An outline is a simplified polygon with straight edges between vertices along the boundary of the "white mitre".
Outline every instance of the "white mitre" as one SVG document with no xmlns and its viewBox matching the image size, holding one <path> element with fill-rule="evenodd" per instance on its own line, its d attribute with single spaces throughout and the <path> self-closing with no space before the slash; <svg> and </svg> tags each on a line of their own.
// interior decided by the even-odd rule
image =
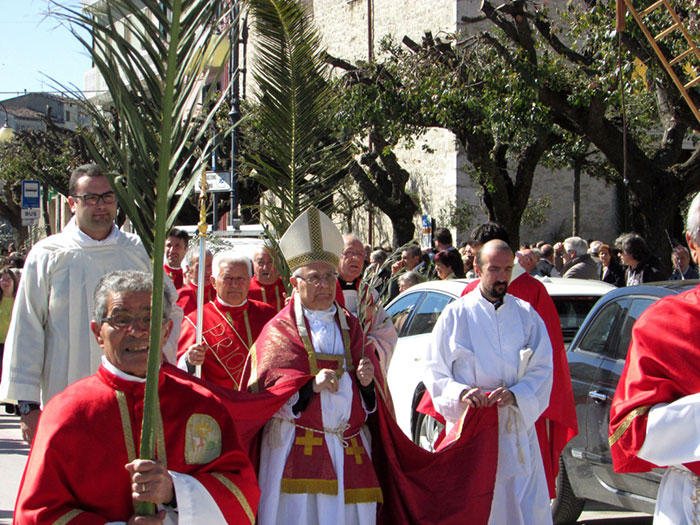
<svg viewBox="0 0 700 525">
<path fill-rule="evenodd" d="M 279 241 L 279 245 L 291 272 L 303 266 L 317 262 L 325 262 L 336 268 L 338 264 L 340 255 L 344 247 L 344 242 L 341 234 L 329 217 L 315 207 L 311 207 L 297 217 Z"/>
</svg>

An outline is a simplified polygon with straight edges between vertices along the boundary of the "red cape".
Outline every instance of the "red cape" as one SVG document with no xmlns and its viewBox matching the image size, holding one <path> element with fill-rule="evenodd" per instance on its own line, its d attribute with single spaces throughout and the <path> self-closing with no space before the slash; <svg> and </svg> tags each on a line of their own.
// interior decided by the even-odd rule
<svg viewBox="0 0 700 525">
<path fill-rule="evenodd" d="M 143 409 L 144 384 L 120 379 L 101 367 L 96 374 L 75 383 L 51 400 L 42 414 L 20 488 L 14 518 L 16 524 L 48 524 L 52 523 L 101 524 L 114 521 L 126 521 L 134 514 L 129 474 L 124 467 L 134 455 L 138 455 Z M 167 462 L 168 469 L 195 477 L 212 496 L 229 523 L 249 522 L 247 515 L 256 511 L 259 494 L 255 473 L 238 438 L 238 422 L 221 408 L 228 403 L 200 381 L 166 363 L 161 366 L 159 377 L 159 394 L 165 446 L 165 457 L 159 454 L 159 459 Z M 217 435 L 221 451 L 211 459 L 189 457 L 197 452 L 192 433 L 200 432 L 203 450 L 207 444 L 212 450 L 217 440 L 206 441 Z M 220 432 L 207 434 L 199 431 L 203 424 Z M 237 487 L 238 496 L 234 496 L 228 485 Z M 241 504 L 241 499 L 246 499 L 248 510 Z M 122 423 L 126 418 L 131 428 Z"/>
<path fill-rule="evenodd" d="M 164 263 L 163 269 L 166 275 L 170 277 L 176 289 L 181 289 L 184 285 L 184 272 L 182 268 L 173 268 Z"/>
<path fill-rule="evenodd" d="M 197 309 L 197 296 L 198 290 L 197 286 L 190 282 L 186 285 L 178 290 L 178 299 L 175 303 L 183 309 L 184 315 L 187 315 Z M 206 285 L 204 291 L 204 304 L 216 298 L 216 293 L 212 285 Z"/>
<path fill-rule="evenodd" d="M 367 423 L 373 435 L 373 464 L 382 489 L 384 502 L 378 508 L 378 524 L 465 524 L 465 509 L 469 509 L 469 524 L 488 523 L 495 480 L 498 450 L 497 410 L 493 407 L 473 411 L 467 415 L 461 436 L 453 445 L 439 453 L 430 453 L 413 444 L 398 427 L 391 414 L 391 401 L 382 376 L 376 376 L 375 381 L 378 404 L 377 412 L 370 415 Z M 299 336 L 294 317 L 294 298 L 262 331 L 252 352 L 243 377 L 256 390 L 274 397 L 273 388 L 282 399 L 278 406 L 313 377 L 310 370 L 308 354 Z M 357 320 L 346 312 L 350 333 L 353 360 L 360 360 L 362 333 Z M 381 370 L 372 351 L 365 354 L 373 362 L 376 371 Z"/>
<path fill-rule="evenodd" d="M 286 291 L 283 283 L 280 277 L 271 285 L 264 285 L 259 282 L 256 276 L 252 276 L 250 280 L 248 292 L 248 298 L 257 301 L 262 302 L 269 305 L 275 309 L 275 312 L 279 312 L 285 305 Z"/>
<path fill-rule="evenodd" d="M 542 455 L 549 491 L 552 498 L 556 495 L 555 482 L 559 468 L 559 458 L 565 446 L 578 432 L 576 412 L 573 391 L 559 317 L 554 302 L 541 282 L 525 272 L 511 281 L 508 286 L 508 293 L 531 304 L 544 322 L 552 345 L 553 353 L 553 381 L 549 405 L 535 425 Z M 480 281 L 476 280 L 468 284 L 462 295 L 476 289 Z"/>
<path fill-rule="evenodd" d="M 700 286 L 678 295 L 663 298 L 647 308 L 634 325 L 631 342 L 623 372 L 612 403 L 610 419 L 610 442 L 615 472 L 646 472 L 657 466 L 636 457 L 645 440 L 648 410 L 655 404 L 672 402 L 680 398 L 700 392 L 700 351 L 697 346 L 700 339 Z M 700 461 L 684 465 L 693 472 L 700 475 Z"/>
</svg>

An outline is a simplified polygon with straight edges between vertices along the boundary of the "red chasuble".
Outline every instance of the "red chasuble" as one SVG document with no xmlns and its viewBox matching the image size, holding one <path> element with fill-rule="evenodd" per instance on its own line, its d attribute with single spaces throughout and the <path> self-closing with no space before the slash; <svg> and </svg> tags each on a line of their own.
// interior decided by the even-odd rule
<svg viewBox="0 0 700 525">
<path fill-rule="evenodd" d="M 242 306 L 235 307 L 225 306 L 217 299 L 203 305 L 203 342 L 208 348 L 204 363 L 201 368 L 201 378 L 227 388 L 239 389 L 241 376 L 249 350 L 259 335 L 263 327 L 277 313 L 269 305 L 248 299 Z M 196 341 L 196 331 L 197 311 L 186 316 L 183 322 L 178 347 L 178 360 Z"/>
<path fill-rule="evenodd" d="M 553 381 L 549 405 L 535 424 L 549 490 L 551 498 L 556 496 L 555 482 L 559 467 L 559 458 L 566 443 L 578 434 L 578 429 L 573 392 L 559 316 L 554 303 L 543 284 L 539 280 L 524 272 L 508 284 L 508 293 L 531 304 L 545 323 L 553 351 Z M 476 280 L 468 284 L 462 295 L 476 289 L 480 281 Z"/>
<path fill-rule="evenodd" d="M 367 424 L 372 434 L 372 464 L 381 488 L 383 503 L 378 505 L 378 524 L 448 525 L 468 523 L 476 525 L 488 523 L 496 472 L 498 449 L 498 427 L 496 406 L 467 413 L 460 438 L 444 451 L 433 453 L 424 450 L 412 443 L 402 432 L 391 415 L 389 394 L 374 352 L 369 351 L 365 354 L 374 364 L 376 374 L 374 383 L 377 396 L 377 412 L 368 416 Z M 308 350 L 297 330 L 293 300 L 264 327 L 250 355 L 243 378 L 243 383 L 248 384 L 251 391 L 278 395 L 286 399 L 315 376 L 316 371 L 326 365 L 315 352 Z M 354 369 L 362 353 L 362 334 L 357 319 L 344 310 L 347 321 L 353 365 L 346 373 L 354 374 Z M 323 465 L 314 464 L 314 472 L 319 481 L 331 477 Z"/>
<path fill-rule="evenodd" d="M 670 403 L 686 396 L 700 392 L 700 321 L 700 286 L 678 295 L 663 298 L 647 308 L 634 325 L 626 363 L 613 400 L 610 418 L 610 445 L 615 472 L 646 472 L 657 466 L 636 457 L 645 440 L 648 410 L 658 403 Z M 685 464 L 690 471 L 700 475 L 700 462 Z"/>
<path fill-rule="evenodd" d="M 137 457 L 143 413 L 144 384 L 120 379 L 101 367 L 96 374 L 72 384 L 48 403 L 42 414 L 20 488 L 14 516 L 14 524 L 101 524 L 114 521 L 127 521 L 134 514 L 129 473 L 123 466 Z M 259 495 L 254 469 L 238 441 L 237 423 L 223 407 L 230 402 L 210 390 L 200 381 L 168 364 L 162 364 L 159 377 L 159 391 L 161 414 L 156 447 L 158 459 L 171 471 L 189 475 L 197 479 L 213 497 L 228 523 L 254 523 Z"/>
<path fill-rule="evenodd" d="M 267 304 L 275 308 L 275 312 L 279 312 L 285 305 L 285 295 L 286 291 L 281 278 L 278 278 L 273 284 L 267 285 L 263 285 L 258 281 L 256 276 L 253 276 L 250 281 L 248 294 L 248 298 Z"/>
<path fill-rule="evenodd" d="M 173 283 L 176 289 L 182 288 L 184 284 L 184 277 L 182 268 L 173 268 L 165 264 L 163 266 L 165 274 L 169 276 Z"/>
<path fill-rule="evenodd" d="M 182 288 L 178 290 L 179 299 L 175 303 L 182 308 L 185 316 L 197 310 L 197 302 L 198 286 L 190 282 Z M 216 292 L 212 285 L 207 285 L 204 290 L 204 302 L 205 304 L 216 299 Z"/>
</svg>

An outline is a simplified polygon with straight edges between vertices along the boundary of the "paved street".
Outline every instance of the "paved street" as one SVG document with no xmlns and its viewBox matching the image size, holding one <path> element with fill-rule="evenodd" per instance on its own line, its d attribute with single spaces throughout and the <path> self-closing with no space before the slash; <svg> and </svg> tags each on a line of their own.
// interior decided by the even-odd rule
<svg viewBox="0 0 700 525">
<path fill-rule="evenodd" d="M 12 521 L 12 511 L 28 452 L 28 447 L 20 438 L 18 417 L 6 415 L 3 410 L 0 416 L 0 525 L 9 525 Z M 641 514 L 621 511 L 597 504 L 588 504 L 578 524 L 601 525 L 651 525 L 651 518 Z"/>
<path fill-rule="evenodd" d="M 0 524 L 4 525 L 12 523 L 12 512 L 17 492 L 28 454 L 29 448 L 20 438 L 19 425 L 19 418 L 5 414 L 4 408 L 0 408 Z"/>
</svg>

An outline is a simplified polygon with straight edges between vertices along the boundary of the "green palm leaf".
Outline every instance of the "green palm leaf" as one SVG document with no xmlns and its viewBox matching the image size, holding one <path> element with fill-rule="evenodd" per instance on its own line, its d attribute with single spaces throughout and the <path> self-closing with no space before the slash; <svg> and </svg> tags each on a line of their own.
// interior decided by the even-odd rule
<svg viewBox="0 0 700 525">
<path fill-rule="evenodd" d="M 212 88 L 200 98 L 202 74 L 209 70 L 210 52 L 227 39 L 227 33 L 217 30 L 231 20 L 230 2 L 211 0 L 98 0 L 84 11 L 56 4 L 59 16 L 73 27 L 75 35 L 89 52 L 109 91 L 111 111 L 105 114 L 100 106 L 85 101 L 96 131 L 95 138 L 87 137 L 90 153 L 106 173 L 122 207 L 134 226 L 153 262 L 153 288 L 151 337 L 140 458 L 154 459 L 155 422 L 158 409 L 157 378 L 160 357 L 163 281 L 162 264 L 165 238 L 211 152 L 216 136 L 202 144 L 207 129 L 224 97 L 212 105 L 208 102 L 215 95 Z M 155 508 L 151 505 L 137 507 L 137 514 L 154 514 Z M 81 36 L 85 31 L 91 35 L 91 43 Z M 177 198 L 177 189 L 184 189 Z"/>
<path fill-rule="evenodd" d="M 258 101 L 256 112 L 262 143 L 257 151 L 246 153 L 246 163 L 253 171 L 253 177 L 273 195 L 278 206 L 261 207 L 261 215 L 280 235 L 294 219 L 309 206 L 314 205 L 328 209 L 322 202 L 329 197 L 334 179 L 340 178 L 342 170 L 348 159 L 346 146 L 341 142 L 329 139 L 330 119 L 334 112 L 335 98 L 328 84 L 328 73 L 319 36 L 303 6 L 297 0 L 250 0 L 249 4 L 257 40 L 253 73 Z"/>
</svg>

